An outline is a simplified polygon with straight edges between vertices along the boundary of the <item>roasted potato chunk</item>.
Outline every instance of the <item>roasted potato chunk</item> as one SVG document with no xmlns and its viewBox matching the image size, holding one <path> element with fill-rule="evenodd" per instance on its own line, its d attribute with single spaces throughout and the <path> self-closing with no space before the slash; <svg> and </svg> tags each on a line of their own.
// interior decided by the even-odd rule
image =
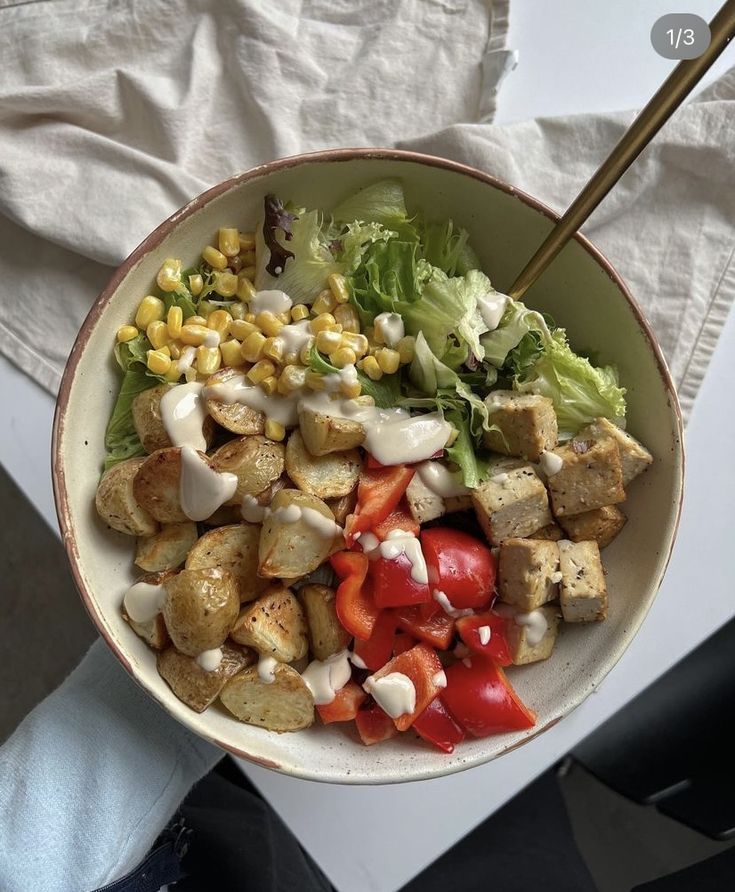
<svg viewBox="0 0 735 892">
<path fill-rule="evenodd" d="M 159 673 L 179 699 L 196 712 L 201 713 L 216 700 L 228 679 L 254 663 L 258 657 L 252 650 L 225 643 L 222 647 L 222 661 L 217 669 L 210 672 L 201 667 L 194 657 L 181 654 L 173 647 L 168 648 L 157 656 L 157 668 Z"/>
<path fill-rule="evenodd" d="M 190 520 L 182 510 L 180 499 L 181 449 L 174 447 L 159 450 L 144 460 L 134 479 L 133 486 L 135 497 L 150 515 L 161 523 L 185 523 Z"/>
<path fill-rule="evenodd" d="M 312 456 L 321 456 L 334 452 L 340 452 L 356 448 L 364 442 L 366 434 L 364 426 L 359 422 L 349 419 L 331 416 L 311 409 L 302 409 L 299 413 L 299 428 L 305 445 Z"/>
<path fill-rule="evenodd" d="M 217 384 L 230 382 L 234 379 L 240 379 L 244 377 L 241 371 L 228 367 L 218 371 L 207 380 L 205 389 L 203 393 L 209 415 L 222 427 L 238 435 L 259 435 L 264 433 L 265 417 L 263 413 L 242 404 L 236 403 L 228 404 L 208 394 L 207 388 Z"/>
<path fill-rule="evenodd" d="M 272 502 L 270 515 L 263 522 L 259 546 L 259 574 L 264 577 L 299 578 L 311 572 L 321 565 L 330 553 L 334 543 L 341 531 L 335 523 L 333 514 L 324 502 L 312 495 L 294 489 L 283 489 L 277 493 Z"/>
<path fill-rule="evenodd" d="M 146 571 L 152 572 L 177 568 L 183 564 L 190 549 L 197 540 L 197 525 L 192 522 L 163 525 L 160 531 L 152 536 L 138 538 L 136 549 L 135 562 L 137 566 Z"/>
<path fill-rule="evenodd" d="M 348 515 L 354 512 L 357 502 L 357 487 L 348 494 L 339 498 L 326 500 L 326 503 L 332 512 L 337 524 L 344 527 Z"/>
<path fill-rule="evenodd" d="M 123 603 L 122 610 L 123 618 L 140 638 L 153 649 L 159 651 L 163 649 L 169 644 L 170 640 L 162 614 L 158 613 L 151 621 L 143 622 L 133 621 L 128 614 Z M 150 572 L 137 579 L 135 583 L 142 582 L 151 585 L 161 585 L 177 573 L 173 570 L 163 570 L 158 572 Z"/>
<path fill-rule="evenodd" d="M 162 611 L 168 632 L 176 648 L 183 654 L 194 657 L 207 650 L 216 648 L 223 644 L 237 618 L 240 604 L 235 579 L 229 571 L 218 568 L 184 569 L 166 582 L 166 593 Z"/>
<path fill-rule="evenodd" d="M 164 427 L 160 411 L 160 404 L 163 394 L 168 390 L 170 385 L 161 384 L 143 391 L 134 398 L 131 407 L 132 421 L 142 445 L 145 451 L 150 454 L 160 449 L 173 446 Z"/>
<path fill-rule="evenodd" d="M 241 509 L 239 505 L 224 505 L 219 508 L 202 523 L 208 526 L 217 527 L 241 522 L 242 518 Z"/>
<path fill-rule="evenodd" d="M 156 520 L 139 500 L 135 492 L 134 481 L 146 458 L 133 458 L 116 464 L 105 473 L 98 486 L 95 499 L 96 509 L 101 519 L 109 526 L 119 532 L 135 536 L 150 536 L 155 534 L 159 528 Z"/>
<path fill-rule="evenodd" d="M 284 664 L 278 664 L 274 670 L 274 681 L 269 683 L 262 681 L 259 676 L 257 667 L 251 667 L 241 671 L 227 682 L 220 695 L 220 700 L 227 710 L 242 722 L 259 726 L 275 732 L 297 731 L 308 727 L 314 722 L 314 698 L 298 671 Z"/>
<path fill-rule="evenodd" d="M 218 527 L 204 534 L 191 549 L 186 561 L 186 569 L 196 569 L 220 567 L 230 572 L 236 581 L 240 602 L 251 601 L 264 591 L 269 584 L 269 580 L 260 578 L 257 574 L 258 570 L 258 552 L 261 528 L 258 524 L 241 523 Z"/>
<path fill-rule="evenodd" d="M 324 585 L 310 584 L 302 587 L 298 592 L 305 611 L 312 654 L 317 660 L 324 660 L 347 647 L 352 637 L 342 626 L 337 616 L 335 604 L 335 591 Z"/>
<path fill-rule="evenodd" d="M 282 444 L 259 435 L 236 438 L 226 443 L 214 452 L 210 458 L 215 470 L 233 473 L 238 477 L 238 485 L 234 495 L 226 504 L 231 505 L 241 505 L 244 494 L 257 495 L 270 487 L 283 474 L 285 463 L 285 448 Z"/>
<path fill-rule="evenodd" d="M 272 656 L 280 662 L 289 663 L 308 654 L 307 624 L 300 603 L 290 589 L 276 585 L 247 607 L 241 611 L 229 636 L 237 643 L 250 646 L 265 656 Z"/>
<path fill-rule="evenodd" d="M 301 433 L 296 429 L 290 436 L 286 449 L 285 458 L 286 472 L 298 488 L 321 499 L 338 498 L 351 492 L 357 484 L 362 467 L 362 461 L 359 453 L 356 449 L 319 456 L 312 455 L 306 447 Z"/>
</svg>

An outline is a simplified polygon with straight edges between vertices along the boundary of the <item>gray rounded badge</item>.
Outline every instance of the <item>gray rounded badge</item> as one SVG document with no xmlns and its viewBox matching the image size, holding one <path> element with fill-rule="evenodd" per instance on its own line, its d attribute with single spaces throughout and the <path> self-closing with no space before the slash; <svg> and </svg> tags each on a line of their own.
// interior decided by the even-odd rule
<svg viewBox="0 0 735 892">
<path fill-rule="evenodd" d="M 694 59 L 698 57 L 706 50 L 710 43 L 711 35 L 708 23 L 698 15 L 689 13 L 671 13 L 663 16 L 654 23 L 651 32 L 651 43 L 658 54 L 666 58 L 679 60 Z"/>
</svg>

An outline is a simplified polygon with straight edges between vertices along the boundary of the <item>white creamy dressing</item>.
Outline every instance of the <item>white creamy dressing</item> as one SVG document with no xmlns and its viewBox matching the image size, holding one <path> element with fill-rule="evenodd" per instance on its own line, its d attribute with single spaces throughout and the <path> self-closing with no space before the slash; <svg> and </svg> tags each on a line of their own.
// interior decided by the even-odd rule
<svg viewBox="0 0 735 892">
<path fill-rule="evenodd" d="M 163 395 L 160 402 L 161 419 L 165 430 L 172 444 L 177 447 L 190 446 L 196 450 L 206 451 L 207 443 L 203 433 L 203 426 L 207 417 L 206 407 L 201 397 L 202 383 L 192 382 L 171 387 Z"/>
<path fill-rule="evenodd" d="M 323 661 L 315 660 L 310 663 L 302 674 L 302 678 L 312 694 L 316 705 L 325 705 L 333 702 L 337 692 L 347 684 L 351 677 L 350 656 L 348 650 L 342 650 Z"/>
<path fill-rule="evenodd" d="M 400 314 L 393 312 L 385 312 L 376 316 L 374 320 L 374 326 L 376 335 L 389 347 L 394 348 L 405 335 L 405 329 L 403 320 Z"/>
<path fill-rule="evenodd" d="M 415 710 L 416 702 L 416 690 L 410 678 L 401 672 L 393 672 L 379 678 L 372 676 L 368 677 L 363 685 L 363 689 L 372 696 L 378 704 L 391 718 L 395 719 L 405 714 L 411 714 Z"/>
<path fill-rule="evenodd" d="M 260 680 L 266 684 L 272 684 L 275 680 L 275 670 L 278 662 L 273 656 L 260 655 L 259 657 L 257 669 Z"/>
<path fill-rule="evenodd" d="M 526 639 L 529 645 L 533 647 L 540 643 L 548 630 L 548 623 L 544 612 L 538 609 L 528 612 L 522 612 L 512 605 L 499 603 L 493 606 L 493 612 L 505 618 L 512 618 L 516 625 L 527 628 Z"/>
<path fill-rule="evenodd" d="M 280 290 L 265 290 L 257 292 L 251 299 L 249 307 L 251 312 L 255 314 L 266 311 L 270 312 L 276 315 L 283 312 L 288 312 L 292 306 L 292 300 L 287 294 Z"/>
<path fill-rule="evenodd" d="M 284 357 L 290 353 L 299 354 L 303 348 L 313 339 L 309 319 L 285 325 L 278 333 L 275 339 L 275 343 L 283 350 Z"/>
<path fill-rule="evenodd" d="M 462 482 L 462 477 L 460 473 L 451 471 L 442 463 L 438 461 L 424 461 L 417 466 L 416 471 L 424 485 L 434 493 L 443 498 L 448 498 L 466 495 L 470 491 Z"/>
<path fill-rule="evenodd" d="M 539 463 L 542 470 L 547 477 L 552 476 L 562 470 L 563 464 L 563 459 L 554 453 L 544 450 L 540 457 Z"/>
<path fill-rule="evenodd" d="M 367 531 L 360 534 L 359 542 L 362 548 L 363 552 L 372 557 L 379 557 L 377 550 L 381 544 L 379 539 L 374 533 Z"/>
<path fill-rule="evenodd" d="M 352 385 L 358 382 L 357 370 L 354 364 L 347 364 L 337 372 L 328 374 L 323 378 L 327 391 L 331 393 L 339 391 L 343 385 Z"/>
<path fill-rule="evenodd" d="M 446 688 L 448 683 L 445 671 L 442 669 L 435 673 L 432 677 L 432 682 L 436 687 L 441 688 Z"/>
<path fill-rule="evenodd" d="M 161 610 L 166 593 L 163 583 L 156 585 L 144 582 L 137 582 L 126 591 L 123 601 L 125 611 L 131 620 L 138 623 L 146 623 L 152 621 Z"/>
<path fill-rule="evenodd" d="M 260 387 L 249 382 L 243 374 L 237 374 L 225 381 L 214 383 L 204 388 L 203 394 L 205 399 L 212 399 L 227 404 L 237 404 L 245 405 L 262 413 L 286 427 L 294 427 L 298 422 L 298 391 L 288 397 L 277 395 L 268 396 Z"/>
<path fill-rule="evenodd" d="M 489 331 L 493 331 L 498 328 L 506 309 L 508 301 L 507 296 L 497 292 L 491 293 L 477 298 L 477 307 Z"/>
<path fill-rule="evenodd" d="M 241 512 L 243 519 L 250 523 L 262 523 L 266 518 L 271 517 L 279 523 L 290 524 L 301 521 L 315 531 L 324 538 L 332 538 L 342 532 L 342 527 L 331 518 L 327 517 L 317 510 L 308 506 L 301 506 L 294 504 L 283 506 L 273 510 L 269 507 L 260 505 L 255 497 L 249 494 L 244 494 L 241 505 Z"/>
<path fill-rule="evenodd" d="M 474 615 L 474 610 L 470 608 L 461 609 L 455 608 L 453 606 L 444 592 L 435 588 L 432 592 L 432 596 L 434 599 L 451 618 L 459 618 Z"/>
<path fill-rule="evenodd" d="M 191 520 L 200 521 L 210 517 L 218 508 L 232 497 L 237 489 L 238 479 L 235 474 L 215 471 L 209 464 L 206 458 L 189 445 L 184 445 L 181 449 L 181 473 L 179 490 L 181 506 L 184 513 Z"/>
<path fill-rule="evenodd" d="M 243 497 L 241 507 L 241 513 L 244 520 L 250 523 L 257 524 L 262 523 L 265 519 L 269 509 L 260 505 L 255 497 L 246 493 Z"/>
<path fill-rule="evenodd" d="M 478 628 L 479 639 L 482 646 L 486 646 L 490 642 L 492 635 L 492 628 L 488 625 L 483 625 Z"/>
<path fill-rule="evenodd" d="M 179 358 L 176 363 L 176 367 L 179 374 L 182 374 L 191 367 L 196 357 L 196 348 L 190 345 L 184 347 Z"/>
<path fill-rule="evenodd" d="M 550 582 L 553 584 L 557 584 L 562 581 L 563 575 L 561 571 L 555 571 L 550 578 Z"/>
<path fill-rule="evenodd" d="M 207 650 L 199 654 L 195 659 L 196 663 L 203 669 L 208 672 L 215 672 L 219 667 L 223 659 L 223 652 L 221 647 Z"/>
<path fill-rule="evenodd" d="M 425 559 L 423 555 L 419 541 L 414 534 L 400 529 L 389 531 L 384 541 L 378 547 L 380 556 L 387 560 L 395 560 L 404 554 L 411 566 L 411 578 L 416 582 L 422 584 L 428 584 L 428 571 Z"/>
<path fill-rule="evenodd" d="M 214 348 L 219 346 L 221 341 L 221 337 L 218 331 L 212 329 L 207 332 L 203 339 L 202 344 L 205 347 L 210 348 Z"/>
</svg>

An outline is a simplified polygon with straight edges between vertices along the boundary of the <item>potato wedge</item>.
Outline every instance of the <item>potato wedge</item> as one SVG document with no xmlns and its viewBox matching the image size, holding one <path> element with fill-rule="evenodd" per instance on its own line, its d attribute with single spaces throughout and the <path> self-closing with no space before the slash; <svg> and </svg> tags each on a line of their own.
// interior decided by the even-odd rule
<svg viewBox="0 0 735 892">
<path fill-rule="evenodd" d="M 364 426 L 359 422 L 349 419 L 331 416 L 311 409 L 302 409 L 299 413 L 299 428 L 305 445 L 312 456 L 321 456 L 334 452 L 340 452 L 356 448 L 364 442 L 366 434 Z"/>
<path fill-rule="evenodd" d="M 285 447 L 281 443 L 270 440 L 263 436 L 257 435 L 236 438 L 224 444 L 210 456 L 212 464 L 218 471 L 234 473 L 238 478 L 238 485 L 234 495 L 226 504 L 231 505 L 241 505 L 244 494 L 256 495 L 264 491 L 280 478 L 284 470 L 285 460 Z"/>
<path fill-rule="evenodd" d="M 174 447 L 170 447 L 156 451 L 143 461 L 133 483 L 134 496 L 150 515 L 161 523 L 186 523 L 190 520 L 183 512 L 180 501 L 181 449 Z"/>
<path fill-rule="evenodd" d="M 264 414 L 247 406 L 238 403 L 228 404 L 215 399 L 205 399 L 207 411 L 217 424 L 238 435 L 259 435 L 264 433 L 265 419 Z M 224 383 L 230 379 L 242 376 L 242 372 L 228 367 L 218 371 L 205 382 L 207 387 L 220 383 Z"/>
<path fill-rule="evenodd" d="M 258 577 L 258 551 L 261 529 L 260 525 L 241 523 L 218 527 L 205 533 L 190 550 L 186 562 L 186 569 L 221 568 L 230 572 L 235 578 L 240 602 L 250 601 L 259 596 L 269 586 L 269 580 Z"/>
<path fill-rule="evenodd" d="M 239 505 L 224 505 L 219 508 L 202 523 L 208 526 L 217 527 L 241 522 L 242 518 L 241 509 Z"/>
<path fill-rule="evenodd" d="M 135 396 L 132 402 L 131 411 L 133 424 L 145 451 L 150 454 L 160 449 L 173 446 L 164 427 L 160 411 L 160 404 L 162 396 L 169 388 L 169 384 L 161 384 L 143 391 Z"/>
<path fill-rule="evenodd" d="M 220 700 L 227 710 L 240 721 L 278 732 L 295 731 L 309 727 L 314 721 L 314 698 L 300 674 L 293 668 L 284 664 L 278 664 L 274 669 L 274 682 L 266 683 L 259 678 L 257 667 L 250 667 L 238 673 L 226 683 L 220 695 Z"/>
<path fill-rule="evenodd" d="M 134 482 L 138 472 L 146 461 L 146 458 L 133 458 L 116 464 L 105 473 L 98 486 L 95 498 L 96 509 L 101 519 L 109 526 L 119 532 L 135 536 L 152 536 L 158 531 L 159 525 L 139 500 L 135 492 Z"/>
<path fill-rule="evenodd" d="M 266 507 L 270 505 L 277 492 L 286 488 L 293 487 L 292 482 L 284 473 L 280 478 L 274 481 L 264 490 L 254 496 L 261 507 Z"/>
<path fill-rule="evenodd" d="M 306 655 L 308 650 L 307 624 L 301 605 L 296 597 L 289 589 L 282 586 L 273 586 L 253 603 L 241 611 L 230 633 L 230 638 L 237 643 L 250 646 L 265 656 L 272 656 L 280 662 L 289 663 Z"/>
<path fill-rule="evenodd" d="M 324 660 L 347 647 L 352 637 L 340 624 L 336 611 L 334 590 L 324 585 L 309 584 L 301 588 L 298 595 L 305 611 L 312 654 L 317 660 Z"/>
<path fill-rule="evenodd" d="M 168 632 L 176 648 L 183 654 L 194 657 L 203 652 L 221 646 L 237 618 L 239 610 L 239 601 L 235 579 L 229 571 L 217 568 L 190 569 L 186 568 L 166 582 L 166 593 L 162 611 Z"/>
<path fill-rule="evenodd" d="M 196 658 L 179 653 L 173 646 L 168 648 L 157 656 L 157 668 L 159 673 L 179 699 L 196 712 L 201 713 L 216 700 L 229 678 L 256 662 L 257 656 L 252 650 L 225 643 L 222 647 L 222 660 L 218 668 L 211 672 L 205 670 L 197 663 Z"/>
<path fill-rule="evenodd" d="M 327 455 L 313 456 L 306 447 L 302 436 L 299 430 L 295 430 L 290 437 L 286 448 L 285 459 L 286 472 L 298 488 L 321 499 L 338 498 L 347 495 L 356 487 L 362 467 L 362 460 L 359 452 L 355 449 L 339 452 L 332 452 Z"/>
<path fill-rule="evenodd" d="M 146 537 L 139 537 L 137 541 L 135 562 L 137 566 L 146 571 L 152 572 L 177 568 L 183 564 L 190 549 L 197 540 L 197 525 L 193 522 L 170 524 L 163 525 L 160 531 L 152 536 Z"/>
<path fill-rule="evenodd" d="M 161 613 L 157 614 L 153 619 L 147 622 L 137 622 L 131 619 L 123 603 L 122 610 L 122 617 L 130 626 L 133 631 L 153 649 L 158 651 L 162 650 L 171 642 Z M 176 575 L 175 570 L 166 570 L 147 573 L 135 581 L 147 583 L 151 585 L 159 585 Z"/>
<path fill-rule="evenodd" d="M 293 489 L 283 489 L 276 494 L 271 504 L 271 513 L 263 522 L 259 546 L 259 575 L 264 577 L 299 578 L 313 571 L 327 558 L 340 531 L 334 523 L 333 514 L 324 502 L 312 495 Z M 291 508 L 308 509 L 305 517 L 303 513 L 293 522 L 288 522 L 279 509 Z M 309 511 L 316 512 L 333 525 L 331 535 L 315 522 Z"/>
<path fill-rule="evenodd" d="M 326 503 L 332 512 L 336 521 L 340 526 L 344 526 L 348 515 L 354 512 L 357 502 L 357 486 L 351 492 L 344 496 L 334 499 L 329 499 Z"/>
</svg>

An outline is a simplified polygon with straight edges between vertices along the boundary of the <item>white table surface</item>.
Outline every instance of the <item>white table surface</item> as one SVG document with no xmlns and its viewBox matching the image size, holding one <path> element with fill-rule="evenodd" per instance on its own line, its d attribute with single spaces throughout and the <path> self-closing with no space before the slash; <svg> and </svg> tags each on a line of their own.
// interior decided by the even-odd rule
<svg viewBox="0 0 735 892">
<path fill-rule="evenodd" d="M 735 316 L 730 315 L 688 426 L 686 500 L 677 544 L 663 588 L 639 635 L 600 689 L 557 727 L 496 762 L 451 777 L 401 786 L 361 788 L 320 785 L 288 778 L 248 765 L 242 766 L 341 892 L 393 892 L 531 781 L 732 616 L 730 575 L 723 557 L 731 551 L 729 508 L 735 498 L 735 475 L 712 474 L 711 454 L 714 431 L 719 444 L 735 441 L 735 416 L 722 408 L 731 404 L 735 385 Z M 643 105 L 673 65 L 657 56 L 650 47 L 649 32 L 654 19 L 672 9 L 668 0 L 618 0 L 614 3 L 562 0 L 551 3 L 512 3 L 509 47 L 519 50 L 519 65 L 502 88 L 498 121 L 509 122 L 536 116 L 629 108 Z M 54 400 L 0 356 L 0 399 L 7 426 L 0 436 L 0 461 L 52 528 L 56 529 L 50 475 L 49 450 Z M 687 9 L 709 19 L 719 6 L 718 0 L 696 0 Z M 735 63 L 735 49 L 731 49 L 708 76 L 707 83 Z"/>
</svg>

